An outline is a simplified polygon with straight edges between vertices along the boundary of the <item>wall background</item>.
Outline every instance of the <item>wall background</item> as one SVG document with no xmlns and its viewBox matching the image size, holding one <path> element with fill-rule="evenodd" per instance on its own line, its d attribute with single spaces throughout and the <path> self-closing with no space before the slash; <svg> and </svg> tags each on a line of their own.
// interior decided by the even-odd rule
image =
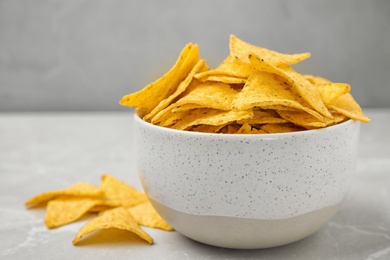
<svg viewBox="0 0 390 260">
<path fill-rule="evenodd" d="M 180 0 L 149 1 L 121 0 L 36 0 L 0 0 L 0 111 L 99 111 L 128 109 L 117 105 L 123 95 L 139 90 L 165 73 L 175 62 L 181 50 L 187 42 L 199 43 L 202 58 L 206 59 L 209 66 L 214 67 L 228 54 L 228 41 L 231 33 L 248 42 L 282 52 L 292 53 L 310 51 L 313 57 L 294 67 L 299 71 L 323 76 L 335 81 L 351 83 L 353 96 L 364 107 L 390 107 L 390 0 L 298 0 L 294 1 L 282 0 L 267 1 L 249 0 L 186 1 Z"/>
</svg>

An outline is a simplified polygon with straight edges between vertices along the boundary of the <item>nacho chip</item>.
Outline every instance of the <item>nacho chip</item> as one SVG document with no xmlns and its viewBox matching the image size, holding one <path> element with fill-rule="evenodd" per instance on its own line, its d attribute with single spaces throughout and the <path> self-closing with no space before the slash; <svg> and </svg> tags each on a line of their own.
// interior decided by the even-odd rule
<svg viewBox="0 0 390 260">
<path fill-rule="evenodd" d="M 104 174 L 101 179 L 101 188 L 104 192 L 106 200 L 112 204 L 119 206 L 123 206 L 127 207 L 137 205 L 147 201 L 147 198 L 145 194 L 139 191 L 127 184 L 119 180 L 108 174 Z"/>
<path fill-rule="evenodd" d="M 176 103 L 179 106 L 187 104 L 194 104 L 199 105 L 199 107 L 216 109 L 223 110 L 231 110 L 232 99 L 233 100 L 237 94 L 237 92 L 227 84 L 223 83 L 213 82 L 205 82 L 192 89 L 190 92 L 186 93 L 183 97 L 179 99 Z"/>
<path fill-rule="evenodd" d="M 241 84 L 245 83 L 247 79 L 229 75 L 211 75 L 201 80 L 206 81 L 219 82 L 229 84 Z"/>
<path fill-rule="evenodd" d="M 331 83 L 331 81 L 322 77 L 313 75 L 304 75 L 302 76 L 313 84 L 315 85 L 319 85 L 324 84 Z"/>
<path fill-rule="evenodd" d="M 369 118 L 363 114 L 362 110 L 359 104 L 358 104 L 350 93 L 346 93 L 335 100 L 329 105 L 330 109 L 332 109 L 339 113 L 344 115 L 352 119 L 357 120 L 368 123 L 371 119 Z"/>
<path fill-rule="evenodd" d="M 327 125 L 324 120 L 319 120 L 315 117 L 303 111 L 278 111 L 279 115 L 283 118 L 294 124 L 298 126 L 314 128 L 321 128 L 326 126 Z"/>
<path fill-rule="evenodd" d="M 275 112 L 271 110 L 262 110 L 254 109 L 253 111 L 254 115 L 252 118 L 244 120 L 238 120 L 237 122 L 238 124 L 242 124 L 247 123 L 251 125 L 262 124 L 268 124 L 285 123 L 290 122 L 287 120 L 282 118 Z"/>
<path fill-rule="evenodd" d="M 89 210 L 98 205 L 105 205 L 105 201 L 101 199 L 91 198 L 85 197 L 81 197 L 65 196 L 65 195 L 49 201 L 46 208 L 45 225 L 49 228 L 54 228 L 71 223 L 79 219 L 89 211 Z"/>
<path fill-rule="evenodd" d="M 297 99 L 297 98 L 285 84 L 275 78 L 273 74 L 261 71 L 254 71 L 248 80 L 242 91 L 238 93 L 236 97 L 233 101 L 232 108 L 237 111 L 249 109 L 256 107 L 267 109 L 271 106 L 279 106 L 288 107 L 299 110 L 302 110 L 312 115 L 321 120 L 322 116 L 320 114 L 308 107 L 303 106 Z"/>
<path fill-rule="evenodd" d="M 148 227 L 161 229 L 167 231 L 172 231 L 174 230 L 170 225 L 165 222 L 153 207 L 151 203 L 148 201 L 133 207 L 128 207 L 127 209 L 131 215 L 132 215 L 139 225 Z"/>
<path fill-rule="evenodd" d="M 37 195 L 29 199 L 25 202 L 25 206 L 29 207 L 33 207 L 46 202 L 60 196 L 65 195 L 73 196 L 94 197 L 99 197 L 103 194 L 101 189 L 89 183 L 85 182 L 79 182 L 65 189 L 58 190 L 45 192 Z"/>
<path fill-rule="evenodd" d="M 169 106 L 171 102 L 187 89 L 187 88 L 193 80 L 194 74 L 200 71 L 208 70 L 208 68 L 204 60 L 199 60 L 195 66 L 193 68 L 188 75 L 179 85 L 174 93 L 170 95 L 165 99 L 160 102 L 151 112 L 144 117 L 144 120 L 148 121 L 152 118 L 162 110 Z M 200 83 L 194 82 L 194 84 L 198 84 Z"/>
<path fill-rule="evenodd" d="M 252 128 L 246 121 L 239 129 L 237 132 L 237 134 L 247 134 L 251 132 L 252 130 Z"/>
<path fill-rule="evenodd" d="M 279 75 L 281 77 L 289 84 L 294 87 L 301 97 L 314 109 L 319 113 L 324 116 L 331 119 L 332 115 L 331 114 L 323 102 L 320 94 L 315 85 L 314 85 L 303 77 L 302 75 L 296 72 L 290 67 L 283 67 L 283 69 L 278 68 L 269 63 L 255 55 L 250 55 L 249 59 L 254 68 L 260 71 L 263 71 Z"/>
<path fill-rule="evenodd" d="M 347 93 L 349 93 L 351 88 L 349 84 L 341 83 L 324 83 L 322 84 L 317 84 L 316 86 L 321 95 L 322 99 L 326 106 L 330 104 L 339 97 Z"/>
<path fill-rule="evenodd" d="M 97 217 L 86 223 L 79 231 L 73 241 L 73 244 L 76 245 L 80 240 L 84 236 L 93 232 L 97 230 L 104 229 L 114 228 L 118 229 L 127 230 L 137 235 L 141 238 L 146 241 L 150 244 L 153 244 L 153 239 L 143 230 L 139 226 L 136 221 L 128 211 L 123 207 L 119 207 L 102 212 L 98 217 Z"/>
<path fill-rule="evenodd" d="M 310 57 L 311 55 L 309 52 L 296 54 L 289 55 L 291 54 L 285 54 L 250 44 L 241 40 L 234 35 L 230 35 L 230 55 L 236 57 L 241 60 L 245 62 L 249 62 L 248 55 L 252 53 L 259 57 L 265 61 L 275 66 L 285 65 L 289 65 L 297 63 Z"/>
<path fill-rule="evenodd" d="M 194 77 L 203 81 L 210 80 L 209 78 L 214 76 L 225 77 L 223 76 L 229 77 L 245 79 L 248 78 L 251 73 L 253 69 L 250 65 L 249 63 L 243 61 L 232 55 L 230 55 L 220 64 L 219 64 L 217 68 L 213 70 L 209 70 L 204 72 L 198 73 Z"/>
<path fill-rule="evenodd" d="M 185 46 L 174 66 L 163 76 L 159 79 L 143 88 L 143 89 L 135 93 L 124 96 L 119 103 L 124 106 L 136 107 L 144 109 L 147 114 L 155 108 L 160 102 L 175 92 L 178 86 L 187 76 L 200 59 L 200 56 L 198 50 L 198 45 L 190 43 Z"/>
<path fill-rule="evenodd" d="M 262 130 L 268 133 L 286 133 L 291 132 L 302 131 L 306 129 L 293 124 L 266 124 L 262 126 L 261 125 L 261 130 Z"/>
<path fill-rule="evenodd" d="M 172 127 L 173 129 L 184 130 L 191 126 L 196 125 L 204 124 L 211 125 L 221 125 L 236 121 L 237 120 L 241 120 L 253 117 L 253 113 L 252 110 L 232 111 L 225 111 L 213 109 L 203 108 L 205 109 L 197 109 L 188 111 L 185 116 L 182 116 Z"/>
<path fill-rule="evenodd" d="M 189 130 L 192 131 L 196 132 L 213 133 L 217 133 L 226 125 L 208 125 L 202 124 L 204 125 L 198 125 L 194 126 Z"/>
</svg>

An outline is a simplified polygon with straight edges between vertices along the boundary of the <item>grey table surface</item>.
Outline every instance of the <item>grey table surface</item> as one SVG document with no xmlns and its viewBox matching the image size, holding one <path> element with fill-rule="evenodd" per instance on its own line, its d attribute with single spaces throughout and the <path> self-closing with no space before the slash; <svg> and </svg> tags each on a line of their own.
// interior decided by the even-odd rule
<svg viewBox="0 0 390 260">
<path fill-rule="evenodd" d="M 60 189 L 82 180 L 98 185 L 103 174 L 108 173 L 124 181 L 138 189 L 142 189 L 137 175 L 134 157 L 136 152 L 133 146 L 132 119 L 131 112 L 89 113 L 0 113 L 0 259 L 206 259 L 390 259 L 390 109 L 366 109 L 365 113 L 373 119 L 369 124 L 362 124 L 357 170 L 348 196 L 338 214 L 323 228 L 311 236 L 295 243 L 276 248 L 257 250 L 236 250 L 213 247 L 190 240 L 176 232 L 167 232 L 154 229 L 144 228 L 154 238 L 155 244 L 150 245 L 126 233 L 113 231 L 108 231 L 79 246 L 72 246 L 72 239 L 89 218 L 55 229 L 47 229 L 43 223 L 45 208 L 29 209 L 24 208 L 24 201 L 35 194 L 50 190 Z"/>
</svg>

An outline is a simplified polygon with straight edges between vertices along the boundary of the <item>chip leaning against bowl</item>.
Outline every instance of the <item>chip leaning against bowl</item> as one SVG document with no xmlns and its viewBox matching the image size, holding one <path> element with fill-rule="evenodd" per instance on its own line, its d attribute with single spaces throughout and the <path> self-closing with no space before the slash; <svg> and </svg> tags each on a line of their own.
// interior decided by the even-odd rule
<svg viewBox="0 0 390 260">
<path fill-rule="evenodd" d="M 369 118 L 364 115 L 361 108 L 350 93 L 350 85 L 343 83 L 335 83 L 318 76 L 299 74 L 290 66 L 310 57 L 310 53 L 291 54 L 284 54 L 246 43 L 231 34 L 230 39 L 230 55 L 216 68 L 211 70 L 199 55 L 198 45 L 189 43 L 182 51 L 176 63 L 164 76 L 148 85 L 140 91 L 124 96 L 120 101 L 121 105 L 133 107 L 142 110 L 144 120 L 153 124 L 175 129 L 216 133 L 262 134 L 266 133 L 285 132 L 321 128 L 337 124 L 350 119 L 369 122 Z"/>
<path fill-rule="evenodd" d="M 123 97 L 119 104 L 137 108 L 134 118 L 137 155 L 137 166 L 143 188 L 151 203 L 164 220 L 178 232 L 190 238 L 211 245 L 232 248 L 247 249 L 272 247 L 287 244 L 308 236 L 319 229 L 336 214 L 346 195 L 356 164 L 360 122 L 370 122 L 350 93 L 350 85 L 343 83 L 334 83 L 318 76 L 299 74 L 290 66 L 311 56 L 308 52 L 294 55 L 284 54 L 251 45 L 232 35 L 230 39 L 230 54 L 216 69 L 210 69 L 200 57 L 197 45 L 189 44 L 182 51 L 175 65 L 162 77 L 138 92 Z"/>
</svg>

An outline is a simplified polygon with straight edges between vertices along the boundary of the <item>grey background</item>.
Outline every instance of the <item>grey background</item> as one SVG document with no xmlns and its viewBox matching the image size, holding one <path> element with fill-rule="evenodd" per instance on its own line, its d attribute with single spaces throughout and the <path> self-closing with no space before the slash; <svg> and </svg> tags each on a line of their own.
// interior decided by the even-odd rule
<svg viewBox="0 0 390 260">
<path fill-rule="evenodd" d="M 139 90 L 165 73 L 174 63 L 185 44 L 191 42 L 199 44 L 201 55 L 211 67 L 215 67 L 229 53 L 228 44 L 230 34 L 235 34 L 240 38 L 251 43 L 282 52 L 291 53 L 308 51 L 313 54 L 311 58 L 294 67 L 301 72 L 320 75 L 335 81 L 351 83 L 353 96 L 364 107 L 390 107 L 390 1 L 384 0 L 303 0 L 245 1 L 239 0 L 215 1 L 199 0 L 195 1 L 75 0 L 62 1 L 58 0 L 0 0 L 0 111 L 92 111 L 127 110 L 117 103 L 123 95 Z"/>
</svg>

